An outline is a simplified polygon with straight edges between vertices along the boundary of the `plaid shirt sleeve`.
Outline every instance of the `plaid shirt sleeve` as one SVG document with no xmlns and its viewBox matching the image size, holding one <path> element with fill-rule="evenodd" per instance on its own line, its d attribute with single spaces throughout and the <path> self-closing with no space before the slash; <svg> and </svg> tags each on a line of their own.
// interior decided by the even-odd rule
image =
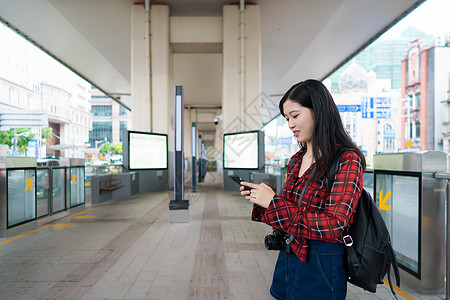
<svg viewBox="0 0 450 300">
<path fill-rule="evenodd" d="M 254 206 L 253 204 L 252 216 L 251 218 L 253 221 L 264 222 L 264 215 L 266 211 L 266 209 L 262 207 L 255 204 Z M 289 175 L 296 166 L 295 163 L 298 162 L 302 152 L 298 151 L 295 155 L 292 156 L 288 164 L 287 173 Z"/>
<path fill-rule="evenodd" d="M 259 211 L 259 220 L 273 227 L 293 235 L 297 239 L 305 239 L 322 240 L 330 242 L 338 242 L 344 229 L 352 220 L 363 185 L 363 171 L 360 158 L 352 151 L 347 151 L 341 158 L 333 186 L 330 193 L 327 192 L 324 180 L 318 181 L 312 181 L 305 187 L 306 181 L 311 171 L 309 169 L 300 179 L 291 174 L 286 182 L 281 195 L 276 195 L 272 200 L 268 208 Z M 300 194 L 306 188 L 302 201 L 299 206 Z M 298 173 L 299 165 L 292 170 Z"/>
</svg>

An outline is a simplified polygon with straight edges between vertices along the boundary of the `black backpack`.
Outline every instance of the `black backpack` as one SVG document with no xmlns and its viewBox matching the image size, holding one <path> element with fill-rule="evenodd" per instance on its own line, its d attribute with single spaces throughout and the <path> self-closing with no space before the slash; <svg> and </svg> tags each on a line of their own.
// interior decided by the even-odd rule
<svg viewBox="0 0 450 300">
<path fill-rule="evenodd" d="M 343 232 L 343 241 L 345 245 L 345 264 L 347 276 L 347 281 L 370 292 L 376 292 L 377 284 L 382 284 L 384 276 L 388 273 L 388 279 L 391 291 L 396 299 L 391 280 L 390 273 L 391 264 L 394 271 L 397 286 L 400 287 L 400 278 L 398 266 L 395 254 L 390 241 L 390 235 L 383 219 L 377 207 L 370 194 L 363 188 L 353 219 L 353 224 Z M 344 152 L 349 149 L 339 149 L 335 159 L 326 177 L 326 184 L 328 192 L 330 192 L 339 166 L 339 162 Z"/>
</svg>

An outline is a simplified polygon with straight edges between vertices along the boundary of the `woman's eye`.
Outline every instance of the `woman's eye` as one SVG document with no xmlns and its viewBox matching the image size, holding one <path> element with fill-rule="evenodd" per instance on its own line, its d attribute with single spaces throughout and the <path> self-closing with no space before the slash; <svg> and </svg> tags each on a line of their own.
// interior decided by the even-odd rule
<svg viewBox="0 0 450 300">
<path fill-rule="evenodd" d="M 297 115 L 293 116 L 293 118 L 295 119 L 299 116 Z"/>
</svg>

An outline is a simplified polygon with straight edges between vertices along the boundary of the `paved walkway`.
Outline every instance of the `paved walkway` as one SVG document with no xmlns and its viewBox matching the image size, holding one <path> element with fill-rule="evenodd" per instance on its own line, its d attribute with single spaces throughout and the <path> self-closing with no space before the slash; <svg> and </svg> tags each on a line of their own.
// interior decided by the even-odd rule
<svg viewBox="0 0 450 300">
<path fill-rule="evenodd" d="M 214 173 L 208 173 L 205 183 L 199 184 L 199 192 L 192 195 L 186 186 L 186 199 L 191 199 L 189 223 L 169 223 L 168 203 L 171 196 L 170 192 L 145 193 L 127 199 L 115 200 L 89 207 L 77 214 L 66 215 L 56 220 L 42 222 L 38 230 L 15 239 L 0 239 L 0 299 L 175 299 L 234 299 L 238 300 L 253 299 L 257 300 L 272 299 L 268 292 L 277 252 L 265 250 L 263 244 L 264 236 L 271 231 L 269 226 L 249 221 L 251 205 L 236 192 L 221 190 L 221 177 Z M 348 299 L 393 299 L 388 288 L 381 284 L 376 294 L 366 292 L 349 284 Z M 402 299 L 442 299 L 437 296 L 420 296 L 402 286 Z"/>
</svg>

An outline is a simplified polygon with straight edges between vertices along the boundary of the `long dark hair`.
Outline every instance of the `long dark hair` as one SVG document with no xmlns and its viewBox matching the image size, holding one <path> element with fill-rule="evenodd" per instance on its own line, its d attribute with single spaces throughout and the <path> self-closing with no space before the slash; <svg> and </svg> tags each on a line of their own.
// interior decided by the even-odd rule
<svg viewBox="0 0 450 300">
<path fill-rule="evenodd" d="M 319 81 L 313 79 L 309 79 L 298 83 L 292 86 L 285 94 L 280 101 L 279 106 L 280 112 L 284 117 L 283 105 L 288 99 L 312 110 L 314 119 L 314 126 L 312 138 L 312 149 L 314 160 L 317 162 L 312 172 L 311 179 L 321 178 L 330 168 L 338 149 L 342 147 L 352 149 L 361 159 L 363 170 L 366 166 L 365 157 L 361 151 L 352 140 L 344 128 L 340 116 L 338 109 L 328 89 Z M 323 162 L 324 168 L 319 167 L 323 164 L 318 162 Z"/>
</svg>

